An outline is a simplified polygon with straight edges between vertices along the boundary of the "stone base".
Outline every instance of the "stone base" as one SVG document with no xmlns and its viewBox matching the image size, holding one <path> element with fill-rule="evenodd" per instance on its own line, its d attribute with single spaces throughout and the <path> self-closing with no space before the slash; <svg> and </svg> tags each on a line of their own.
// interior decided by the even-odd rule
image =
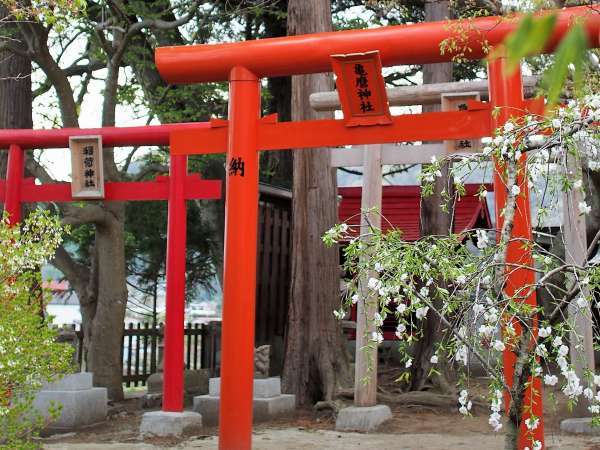
<svg viewBox="0 0 600 450">
<path fill-rule="evenodd" d="M 336 430 L 341 431 L 357 431 L 366 432 L 373 431 L 386 421 L 392 418 L 392 414 L 390 408 L 386 405 L 378 405 L 370 407 L 356 407 L 354 406 L 341 409 L 338 414 L 336 422 Z"/>
<path fill-rule="evenodd" d="M 195 396 L 207 394 L 209 391 L 209 373 L 208 369 L 201 369 L 199 370 L 184 370 L 184 403 L 187 407 L 191 405 Z M 162 404 L 163 376 L 163 372 L 158 372 L 149 376 L 147 380 L 147 395 L 141 402 L 142 408 L 160 408 Z"/>
<path fill-rule="evenodd" d="M 295 395 L 280 394 L 280 395 L 268 398 L 255 398 L 253 401 L 253 421 L 258 422 L 267 421 L 272 419 L 290 414 L 295 410 Z M 206 426 L 214 426 L 218 424 L 219 420 L 219 413 L 220 397 L 208 395 L 200 396 L 194 398 L 194 403 L 193 410 L 201 414 Z"/>
<path fill-rule="evenodd" d="M 281 381 L 280 377 L 270 377 L 268 378 L 255 379 L 253 382 L 253 398 L 266 398 L 275 397 L 281 395 Z M 220 378 L 210 378 L 208 385 L 208 392 L 210 396 L 216 397 L 220 397 Z"/>
<path fill-rule="evenodd" d="M 179 437 L 200 432 L 202 427 L 202 416 L 198 413 L 189 411 L 177 412 L 151 411 L 143 414 L 140 426 L 140 438 L 153 437 Z"/>
<path fill-rule="evenodd" d="M 48 410 L 53 406 L 62 406 L 60 417 L 49 424 L 44 431 L 49 433 L 74 431 L 86 427 L 104 422 L 107 417 L 107 388 L 93 388 L 92 383 L 92 373 L 78 373 L 66 376 L 56 382 L 44 385 L 42 389 L 37 393 L 33 405 L 36 410 L 46 418 L 50 417 Z"/>
<path fill-rule="evenodd" d="M 586 434 L 591 435 L 600 436 L 600 427 L 592 427 L 592 418 L 569 418 L 571 419 L 566 419 L 561 422 L 560 427 L 561 431 L 570 433 L 579 434 Z"/>
</svg>

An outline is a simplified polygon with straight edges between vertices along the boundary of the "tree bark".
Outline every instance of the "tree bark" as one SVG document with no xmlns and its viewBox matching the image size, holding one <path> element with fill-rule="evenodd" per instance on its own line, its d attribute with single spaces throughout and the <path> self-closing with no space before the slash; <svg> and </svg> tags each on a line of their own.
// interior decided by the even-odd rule
<svg viewBox="0 0 600 450">
<path fill-rule="evenodd" d="M 322 234 L 337 221 L 337 189 L 335 173 L 330 164 L 330 152 L 324 148 L 308 151 L 294 151 L 292 258 L 292 269 L 289 313 L 285 349 L 283 384 L 285 392 L 296 394 L 298 403 L 307 404 L 320 400 L 333 400 L 338 386 L 349 386 L 351 382 L 348 357 L 341 328 L 332 314 L 340 302 L 339 283 L 339 257 L 337 248 L 326 249 L 321 240 Z M 290 0 L 288 8 L 288 34 L 293 35 L 326 31 L 332 31 L 330 0 Z M 309 105 L 309 93 L 332 90 L 331 75 L 317 74 L 292 77 L 292 120 L 305 120 L 318 118 Z"/>
<path fill-rule="evenodd" d="M 0 49 L 0 129 L 19 128 L 32 128 L 32 98 L 31 75 L 31 59 L 25 56 L 17 55 L 6 49 Z M 15 25 L 9 22 L 0 24 L 3 36 L 18 36 L 18 31 Z M 5 178 L 7 166 L 7 152 L 0 152 L 0 178 Z M 0 19 L 6 18 L 8 12 L 5 6 L 0 6 Z"/>
<path fill-rule="evenodd" d="M 420 214 L 420 226 L 421 236 L 440 235 L 447 235 L 451 232 L 453 204 L 447 205 L 448 213 L 443 212 L 440 206 L 443 202 L 442 195 L 443 190 L 452 186 L 449 182 L 449 165 L 445 164 L 442 168 L 442 176 L 437 178 L 434 187 L 434 191 L 431 196 L 421 199 Z M 422 390 L 429 379 L 428 375 L 431 367 L 430 359 L 435 350 L 434 346 L 435 342 L 439 342 L 443 333 L 439 318 L 430 310 L 423 327 L 423 338 L 416 343 L 414 350 L 414 360 L 411 381 L 410 390 Z M 423 84 L 439 83 L 452 81 L 452 62 L 423 65 Z M 450 17 L 449 0 L 430 0 L 425 2 L 425 21 L 432 21 L 443 20 Z M 444 375 L 435 379 L 444 392 L 449 390 Z M 440 109 L 439 105 L 424 105 L 421 111 L 426 112 L 436 111 Z"/>
<path fill-rule="evenodd" d="M 276 152 L 262 152 L 261 159 L 261 181 L 288 188 L 292 188 L 293 170 L 293 155 L 291 150 L 281 150 Z M 266 105 L 266 113 L 270 114 L 277 113 L 279 121 L 291 121 L 291 102 L 292 88 L 291 77 L 279 77 L 277 78 L 269 78 L 267 82 L 267 88 L 270 95 Z M 265 37 L 274 37 L 285 36 L 287 23 L 286 18 L 288 6 L 286 1 L 282 1 L 272 6 L 277 11 L 271 11 L 263 17 L 265 32 Z"/>
<path fill-rule="evenodd" d="M 91 340 L 87 356 L 88 370 L 94 374 L 94 384 L 108 388 L 108 398 L 115 400 L 123 399 L 121 347 L 126 307 L 128 295 L 126 284 L 126 276 L 124 244 L 124 219 L 125 203 L 119 202 L 105 205 L 108 217 L 105 221 L 96 225 L 95 236 L 95 250 L 93 254 L 96 259 L 94 266 L 95 283 L 97 287 L 97 296 L 91 310 L 91 323 L 87 323 L 91 332 Z"/>
</svg>

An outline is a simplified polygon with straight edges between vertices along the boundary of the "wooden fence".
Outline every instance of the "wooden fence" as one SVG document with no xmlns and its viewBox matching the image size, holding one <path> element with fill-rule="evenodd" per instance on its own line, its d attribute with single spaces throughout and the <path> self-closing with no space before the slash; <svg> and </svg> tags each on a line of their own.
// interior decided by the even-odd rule
<svg viewBox="0 0 600 450">
<path fill-rule="evenodd" d="M 130 324 L 124 329 L 121 350 L 121 359 L 123 363 L 123 383 L 127 386 L 144 386 L 149 375 L 158 371 L 162 356 L 162 343 L 163 329 L 162 324 L 154 329 L 149 323 Z M 203 324 L 187 324 L 184 331 L 185 347 L 185 368 L 193 370 L 201 369 L 208 369 L 211 377 L 219 376 L 220 367 L 220 359 L 219 355 L 221 322 L 216 321 Z M 77 349 L 77 360 L 81 367 L 83 360 L 83 332 L 72 325 L 72 331 L 76 332 L 78 340 Z"/>
</svg>

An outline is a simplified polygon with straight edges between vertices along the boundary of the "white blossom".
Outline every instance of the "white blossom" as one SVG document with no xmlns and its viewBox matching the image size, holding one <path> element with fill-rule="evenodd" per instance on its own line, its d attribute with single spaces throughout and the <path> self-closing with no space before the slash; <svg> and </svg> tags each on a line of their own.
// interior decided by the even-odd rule
<svg viewBox="0 0 600 450">
<path fill-rule="evenodd" d="M 557 363 L 562 372 L 566 371 L 567 367 L 568 367 L 568 363 L 565 357 L 563 356 L 559 356 L 556 360 Z"/>
<path fill-rule="evenodd" d="M 382 284 L 380 280 L 376 278 L 372 277 L 368 279 L 368 287 L 372 290 L 379 290 Z"/>
<path fill-rule="evenodd" d="M 505 348 L 505 344 L 500 340 L 496 340 L 493 344 L 493 348 L 497 351 L 504 351 L 506 347 Z"/>
<path fill-rule="evenodd" d="M 558 377 L 554 375 L 548 374 L 544 376 L 544 383 L 547 385 L 552 386 L 556 385 L 558 381 Z"/>
<path fill-rule="evenodd" d="M 535 419 L 530 417 L 525 420 L 525 423 L 528 430 L 535 430 L 539 425 L 540 420 L 539 418 L 535 418 Z"/>
<path fill-rule="evenodd" d="M 564 356 L 568 355 L 569 351 L 569 348 L 565 345 L 561 345 L 558 350 L 558 353 L 559 355 L 564 357 Z"/>
<path fill-rule="evenodd" d="M 480 249 L 484 249 L 488 246 L 489 242 L 489 238 L 486 230 L 477 229 L 479 230 L 476 230 L 477 242 L 477 247 Z"/>
<path fill-rule="evenodd" d="M 548 326 L 544 328 L 540 328 L 538 333 L 541 338 L 545 338 L 551 335 L 551 331 L 552 331 L 550 326 Z"/>
<path fill-rule="evenodd" d="M 497 432 L 502 428 L 501 417 L 499 413 L 497 412 L 493 412 L 490 416 L 488 422 L 493 428 L 495 432 Z"/>
<path fill-rule="evenodd" d="M 583 392 L 583 388 L 580 384 L 579 378 L 573 370 L 568 370 L 564 372 L 567 382 L 562 390 L 565 396 L 569 397 L 571 399 L 575 399 L 580 396 Z"/>
<path fill-rule="evenodd" d="M 466 284 L 467 278 L 465 275 L 459 275 L 456 279 L 456 283 L 460 285 L 462 285 Z"/>
<path fill-rule="evenodd" d="M 461 362 L 466 366 L 468 362 L 467 357 L 467 348 L 464 344 L 458 348 L 456 353 L 455 355 L 456 361 Z"/>
<path fill-rule="evenodd" d="M 511 188 L 511 192 L 514 196 L 518 196 L 519 195 L 521 191 L 519 186 L 515 184 Z"/>
<path fill-rule="evenodd" d="M 478 332 L 485 337 L 489 337 L 494 333 L 495 329 L 495 327 L 493 326 L 483 324 L 479 327 Z"/>
<path fill-rule="evenodd" d="M 381 344 L 382 343 L 384 339 L 382 333 L 377 331 L 373 331 L 375 332 L 372 332 L 371 339 L 373 342 L 377 342 L 377 344 Z"/>
<path fill-rule="evenodd" d="M 397 326 L 395 334 L 397 338 L 402 339 L 403 335 L 403 334 L 406 330 L 406 325 L 402 323 L 399 323 Z"/>
<path fill-rule="evenodd" d="M 434 354 L 434 355 L 431 356 L 430 361 L 431 364 L 437 364 L 438 362 L 438 356 Z"/>
<path fill-rule="evenodd" d="M 428 306 L 424 306 L 416 309 L 415 313 L 417 319 L 423 319 L 427 315 L 429 308 Z"/>
<path fill-rule="evenodd" d="M 482 304 L 478 303 L 474 303 L 476 304 L 473 307 L 473 311 L 476 317 L 480 315 L 484 310 L 485 308 Z"/>
<path fill-rule="evenodd" d="M 578 203 L 578 208 L 580 213 L 583 214 L 589 214 L 591 211 L 591 206 L 587 205 L 588 204 L 584 201 L 582 201 Z"/>
</svg>

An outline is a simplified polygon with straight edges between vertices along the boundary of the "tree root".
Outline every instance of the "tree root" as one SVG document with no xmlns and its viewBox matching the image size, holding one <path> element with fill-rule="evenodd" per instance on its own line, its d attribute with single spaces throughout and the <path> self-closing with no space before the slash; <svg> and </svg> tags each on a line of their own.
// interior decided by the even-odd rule
<svg viewBox="0 0 600 450">
<path fill-rule="evenodd" d="M 439 408 L 457 410 L 458 406 L 458 401 L 456 397 L 444 394 L 437 393 L 429 391 L 414 391 L 403 393 L 382 392 L 383 390 L 378 389 L 377 402 L 390 405 L 400 405 L 410 407 L 419 406 L 433 408 Z M 477 398 L 472 398 L 473 408 L 473 412 L 476 410 L 485 411 L 490 406 L 483 399 Z M 338 398 L 351 401 L 354 397 L 354 391 L 350 389 L 345 389 L 338 392 Z"/>
</svg>

